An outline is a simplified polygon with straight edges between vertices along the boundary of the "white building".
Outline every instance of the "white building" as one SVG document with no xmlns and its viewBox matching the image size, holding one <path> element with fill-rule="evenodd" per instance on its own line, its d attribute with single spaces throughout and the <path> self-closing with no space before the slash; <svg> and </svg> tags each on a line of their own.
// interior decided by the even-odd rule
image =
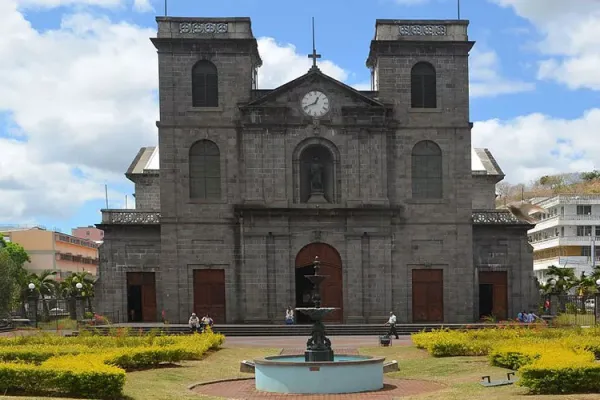
<svg viewBox="0 0 600 400">
<path fill-rule="evenodd" d="M 532 229 L 528 231 L 529 241 L 533 247 L 534 253 L 534 273 L 544 284 L 548 278 L 546 273 L 548 266 L 552 265 L 574 269 L 577 277 L 584 271 L 589 276 L 594 266 L 600 264 L 598 246 L 600 246 L 600 195 L 560 195 L 551 197 L 532 199 L 532 203 L 548 209 L 548 214 L 541 215 L 541 221 Z"/>
</svg>

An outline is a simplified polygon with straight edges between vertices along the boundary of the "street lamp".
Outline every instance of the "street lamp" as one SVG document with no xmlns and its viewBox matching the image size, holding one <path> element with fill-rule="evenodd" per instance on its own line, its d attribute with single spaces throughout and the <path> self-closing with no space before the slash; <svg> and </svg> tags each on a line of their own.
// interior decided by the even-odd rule
<svg viewBox="0 0 600 400">
<path fill-rule="evenodd" d="M 77 316 L 77 311 L 76 311 L 77 320 L 83 320 L 84 316 L 83 309 L 83 304 L 81 292 L 83 286 L 81 282 L 77 282 L 75 286 L 77 290 L 76 295 L 76 310 L 78 310 L 81 316 Z"/>
<path fill-rule="evenodd" d="M 30 305 L 33 309 L 33 313 L 32 314 L 35 321 L 35 327 L 38 328 L 37 304 L 37 297 L 35 291 L 36 287 L 34 283 L 29 283 L 28 286 L 30 293 L 29 299 L 30 301 Z"/>
<path fill-rule="evenodd" d="M 597 279 L 595 283 L 596 283 L 597 287 L 594 304 L 595 306 L 595 314 L 596 324 L 600 323 L 600 278 L 598 279 Z"/>
</svg>

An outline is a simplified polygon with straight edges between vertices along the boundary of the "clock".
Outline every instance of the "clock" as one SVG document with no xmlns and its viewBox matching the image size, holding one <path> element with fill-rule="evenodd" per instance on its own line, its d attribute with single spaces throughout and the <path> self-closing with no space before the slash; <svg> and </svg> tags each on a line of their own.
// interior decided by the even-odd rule
<svg viewBox="0 0 600 400">
<path fill-rule="evenodd" d="M 314 117 L 321 117 L 328 113 L 330 106 L 329 100 L 327 96 L 323 93 L 319 91 L 311 91 L 306 93 L 302 99 L 301 104 L 302 110 L 308 115 Z"/>
</svg>

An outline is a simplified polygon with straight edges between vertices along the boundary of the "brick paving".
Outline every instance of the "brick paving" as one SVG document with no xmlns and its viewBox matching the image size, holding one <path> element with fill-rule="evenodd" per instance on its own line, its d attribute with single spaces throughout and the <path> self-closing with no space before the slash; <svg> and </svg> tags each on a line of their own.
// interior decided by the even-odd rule
<svg viewBox="0 0 600 400">
<path fill-rule="evenodd" d="M 401 397 L 409 396 L 438 391 L 444 389 L 445 385 L 429 381 L 420 380 L 384 379 L 384 388 L 378 391 L 361 393 L 347 394 L 320 394 L 316 395 L 284 394 L 260 392 L 256 391 L 255 386 L 255 382 L 253 378 L 241 380 L 226 381 L 204 384 L 193 389 L 196 393 L 209 396 L 216 396 L 231 400 L 273 400 L 295 398 L 300 398 L 306 400 L 356 400 L 361 399 L 392 400 Z"/>
</svg>

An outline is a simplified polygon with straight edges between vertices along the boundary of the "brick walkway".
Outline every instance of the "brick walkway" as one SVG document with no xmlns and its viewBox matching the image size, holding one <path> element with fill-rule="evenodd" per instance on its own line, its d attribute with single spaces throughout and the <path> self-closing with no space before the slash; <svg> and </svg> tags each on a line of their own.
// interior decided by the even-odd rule
<svg viewBox="0 0 600 400">
<path fill-rule="evenodd" d="M 211 383 L 199 386 L 193 389 L 196 393 L 209 396 L 216 396 L 225 398 L 229 400 L 273 400 L 295 398 L 306 400 L 356 400 L 361 399 L 392 400 L 401 397 L 409 396 L 437 391 L 446 388 L 441 384 L 429 381 L 417 380 L 384 379 L 384 387 L 381 391 L 354 394 L 312 395 L 282 394 L 261 392 L 255 391 L 255 383 L 254 379 L 239 380 Z"/>
</svg>

